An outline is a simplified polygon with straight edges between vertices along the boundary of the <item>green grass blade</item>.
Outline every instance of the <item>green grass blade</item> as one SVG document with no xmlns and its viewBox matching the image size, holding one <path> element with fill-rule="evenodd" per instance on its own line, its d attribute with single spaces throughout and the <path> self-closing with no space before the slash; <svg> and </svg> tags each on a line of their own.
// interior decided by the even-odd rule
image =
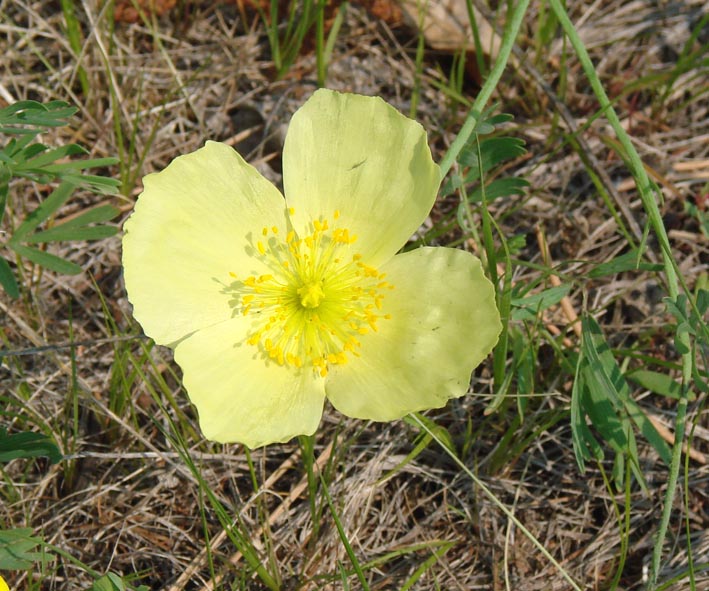
<svg viewBox="0 0 709 591">
<path fill-rule="evenodd" d="M 345 548 L 347 554 L 363 590 L 368 591 L 370 589 L 362 568 L 347 537 L 331 498 L 324 477 L 320 473 L 320 480 L 323 492 L 331 515 L 334 521 L 340 538 Z"/>
<path fill-rule="evenodd" d="M 19 288 L 16 279 L 8 262 L 2 257 L 0 257 L 0 283 L 5 291 L 11 298 L 16 299 L 19 297 Z"/>
<path fill-rule="evenodd" d="M 570 576 L 562 566 L 549 552 L 544 546 L 519 520 L 510 509 L 505 506 L 479 478 L 471 471 L 469 467 L 438 438 L 434 432 L 430 430 L 427 426 L 414 415 L 410 415 L 420 428 L 427 432 L 438 443 L 441 448 L 453 461 L 475 484 L 483 493 L 487 497 L 509 518 L 540 552 L 558 571 L 569 584 L 574 591 L 582 591 L 578 585 Z"/>
<path fill-rule="evenodd" d="M 407 579 L 401 587 L 399 591 L 409 591 L 430 568 L 439 561 L 442 556 L 454 545 L 454 542 L 447 542 L 447 543 L 434 551 L 433 551 L 432 555 L 419 565 L 412 575 Z"/>
<path fill-rule="evenodd" d="M 643 205 L 660 246 L 669 293 L 671 298 L 676 300 L 679 293 L 679 280 L 669 241 L 655 197 L 654 187 L 628 134 L 623 127 L 606 94 L 584 45 L 569 18 L 560 0 L 549 0 L 552 9 L 569 39 L 605 115 L 624 149 L 630 170 L 636 182 Z M 677 405 L 675 424 L 675 441 L 672 451 L 672 458 L 661 520 L 655 542 L 648 586 L 651 591 L 655 589 L 660 568 L 663 546 L 672 513 L 679 474 L 687 410 L 687 402 L 692 374 L 693 360 L 690 352 L 685 352 L 682 356 L 682 372 L 683 394 Z M 678 333 L 677 339 L 687 351 L 691 349 L 688 333 Z"/>
<path fill-rule="evenodd" d="M 67 39 L 72 50 L 77 58 L 81 55 L 84 47 L 84 41 L 80 24 L 78 20 L 74 9 L 75 5 L 74 0 L 61 0 L 61 6 L 66 26 L 66 33 Z M 90 87 L 86 70 L 80 64 L 76 67 L 84 98 L 90 96 Z"/>
</svg>

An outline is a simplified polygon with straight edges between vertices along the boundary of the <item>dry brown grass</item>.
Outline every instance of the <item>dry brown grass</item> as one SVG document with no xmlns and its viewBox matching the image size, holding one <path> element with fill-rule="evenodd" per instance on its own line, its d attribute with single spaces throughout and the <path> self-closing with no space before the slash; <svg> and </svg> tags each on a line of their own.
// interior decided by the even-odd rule
<svg viewBox="0 0 709 591">
<path fill-rule="evenodd" d="M 121 284 L 119 237 L 61 250 L 88 272 L 73 278 L 26 269 L 26 297 L 15 302 L 0 294 L 0 336 L 8 355 L 0 368 L 0 422 L 10 428 L 40 428 L 54 437 L 70 459 L 54 467 L 43 461 L 15 461 L 0 468 L 3 480 L 0 528 L 28 527 L 96 570 L 135 575 L 153 590 L 260 589 L 206 501 L 197 480 L 166 435 L 175 420 L 204 481 L 242 526 L 288 589 L 342 589 L 338 565 L 351 566 L 326 508 L 315 535 L 299 448 L 295 442 L 252 452 L 259 489 L 254 492 L 244 449 L 203 442 L 167 351 L 144 347 Z M 315 87 L 313 53 L 302 55 L 285 78 L 275 81 L 262 26 L 254 14 L 245 22 L 234 4 L 186 1 L 156 20 L 156 29 L 141 23 L 110 25 L 110 6 L 88 0 L 76 5 L 87 40 L 78 58 L 69 50 L 57 1 L 4 0 L 0 2 L 0 95 L 4 101 L 65 99 L 81 107 L 73 126 L 44 139 L 56 143 L 78 140 L 95 156 L 122 155 L 125 194 L 112 200 L 127 214 L 140 190 L 140 176 L 165 166 L 174 156 L 196 149 L 208 138 L 229 142 L 274 182 L 280 183 L 280 153 L 287 121 Z M 625 165 L 607 146 L 612 136 L 602 121 L 590 121 L 597 106 L 578 64 L 558 40 L 536 54 L 532 41 L 539 22 L 532 10 L 517 69 L 509 72 L 499 90 L 500 110 L 516 115 L 510 133 L 525 138 L 530 153 L 510 170 L 532 182 L 526 197 L 497 200 L 492 207 L 507 236 L 525 234 L 526 242 L 514 271 L 515 284 L 539 281 L 543 267 L 558 264 L 564 279 L 575 281 L 569 303 L 578 312 L 588 308 L 600 319 L 613 346 L 631 347 L 671 361 L 675 359 L 658 276 L 638 273 L 590 281 L 586 277 L 590 265 L 611 259 L 628 246 L 588 175 L 595 170 L 631 235 L 642 234 L 646 219 Z M 372 589 L 395 590 L 431 555 L 437 541 L 453 544 L 415 585 L 414 589 L 564 590 L 570 587 L 524 536 L 436 446 L 382 481 L 411 451 L 416 431 L 402 422 L 384 425 L 348 420 L 328 410 L 317 436 L 316 453 L 347 535 L 362 563 L 391 555 L 367 571 Z M 547 334 L 561 333 L 561 350 L 574 351 L 579 341 L 562 309 L 552 309 L 529 337 L 537 353 L 536 390 L 521 426 L 514 403 L 487 417 L 489 369 L 480 370 L 473 384 L 476 393 L 432 414 L 464 450 L 463 460 L 523 522 L 584 589 L 606 589 L 618 565 L 621 537 L 614 504 L 623 512 L 623 493 L 609 493 L 597 465 L 579 474 L 572 448 L 568 414 L 571 380 L 562 371 Z M 569 1 L 569 11 L 626 126 L 664 195 L 663 212 L 678 264 L 691 288 L 706 275 L 709 241 L 684 204 L 706 208 L 709 173 L 709 76 L 695 67 L 680 75 L 662 106 L 658 102 L 661 83 L 643 78 L 670 70 L 707 4 L 697 1 L 665 2 L 605 0 L 592 3 Z M 379 95 L 407 113 L 415 84 L 415 30 L 390 28 L 357 5 L 351 5 L 327 75 L 330 88 Z M 641 589 L 661 508 L 667 470 L 652 451 L 643 446 L 641 460 L 650 491 L 631 491 L 628 559 L 619 589 Z M 686 567 L 688 547 L 696 564 L 709 561 L 709 467 L 690 460 L 686 485 L 690 532 L 684 529 L 681 498 L 671 528 L 662 580 Z M 450 57 L 429 52 L 425 58 L 417 117 L 428 130 L 434 153 L 441 156 L 458 130 L 466 111 L 443 92 Z M 60 557 L 43 570 L 8 574 L 12 589 L 87 589 L 92 580 L 85 570 Z M 694 449 L 709 456 L 709 420 L 702 398 L 690 405 Z M 41 197 L 28 183 L 13 187 L 20 196 L 6 223 L 15 224 Z M 672 428 L 673 404 L 639 389 L 635 398 Z M 68 216 L 103 198 L 81 193 L 61 214 Z M 586 126 L 578 151 L 562 141 L 564 134 Z M 536 239 L 542 229 L 552 258 L 544 262 Z M 86 71 L 91 93 L 84 97 L 77 69 Z M 452 199 L 439 203 L 434 219 L 458 204 Z M 697 589 L 709 590 L 707 570 L 697 574 Z M 559 93 L 559 73 L 563 72 L 567 91 Z M 475 94 L 474 82 L 466 82 L 466 95 Z M 688 589 L 686 580 L 669 589 Z"/>
</svg>

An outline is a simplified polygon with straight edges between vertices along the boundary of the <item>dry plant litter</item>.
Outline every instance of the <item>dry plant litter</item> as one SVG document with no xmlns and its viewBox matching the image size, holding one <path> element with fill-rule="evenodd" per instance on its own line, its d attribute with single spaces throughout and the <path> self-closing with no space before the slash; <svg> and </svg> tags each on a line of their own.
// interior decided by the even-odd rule
<svg viewBox="0 0 709 591">
<path fill-rule="evenodd" d="M 415 423 L 365 424 L 327 412 L 312 444 L 313 471 L 303 468 L 309 444 L 301 441 L 248 452 L 239 446 L 218 446 L 202 440 L 170 355 L 141 337 L 122 288 L 118 236 L 95 241 L 52 245 L 49 250 L 83 267 L 83 274 L 68 277 L 25 264 L 19 300 L 0 294 L 0 423 L 11 431 L 34 430 L 52 437 L 65 455 L 64 461 L 17 460 L 1 465 L 0 529 L 32 528 L 55 558 L 3 574 L 13 589 L 88 589 L 107 571 L 122 575 L 127 586 L 166 589 L 267 589 L 226 531 L 235 521 L 256 555 L 283 590 L 361 588 L 316 476 L 321 473 L 344 531 L 372 589 L 564 590 L 572 587 L 436 443 L 427 442 Z M 569 414 L 581 325 L 575 315 L 591 314 L 597 320 L 624 372 L 649 368 L 678 380 L 680 371 L 662 279 L 655 269 L 594 275 L 592 271 L 646 240 L 648 265 L 661 258 L 637 189 L 577 59 L 544 1 L 528 9 L 516 52 L 494 96 L 498 111 L 514 115 L 503 134 L 525 139 L 527 152 L 494 174 L 528 180 L 525 192 L 496 198 L 486 205 L 512 252 L 510 265 L 497 261 L 519 298 L 559 285 L 570 286 L 563 298 L 510 325 L 509 383 L 500 402 L 491 362 L 474 375 L 472 394 L 426 415 L 445 431 L 460 458 L 521 521 L 583 589 L 644 589 L 669 471 L 652 446 L 639 436 L 639 465 L 648 487 L 615 488 L 612 451 L 580 472 L 573 451 Z M 41 138 L 50 146 L 78 142 L 95 158 L 119 156 L 120 164 L 97 172 L 121 180 L 120 194 L 108 197 L 80 190 L 56 216 L 64 221 L 96 205 L 113 204 L 124 218 L 132 209 L 142 176 L 211 139 L 228 142 L 272 181 L 281 182 L 280 153 L 288 119 L 316 87 L 317 53 L 308 39 L 285 74 L 277 78 L 268 43 L 268 22 L 251 3 L 184 1 L 128 20 L 113 12 L 128 3 L 71 2 L 81 32 L 81 48 L 71 47 L 65 13 L 56 1 L 0 1 L 1 107 L 19 100 L 64 100 L 80 108 L 71 125 Z M 692 294 L 707 286 L 709 169 L 708 3 L 603 0 L 591 3 L 568 1 L 567 10 L 624 125 L 662 197 L 661 210 L 677 267 Z M 428 131 L 435 158 L 441 159 L 461 127 L 478 89 L 474 52 L 433 49 L 412 22 L 380 17 L 395 4 L 346 4 L 327 70 L 328 88 L 379 96 L 418 119 Z M 692 569 L 695 589 L 709 589 L 709 423 L 704 389 L 688 405 L 689 455 L 685 454 L 659 581 L 669 590 L 689 589 L 688 569 Z M 460 194 L 442 197 L 420 235 L 423 242 L 458 245 L 485 254 L 484 240 L 456 222 Z M 676 404 L 641 380 L 631 381 L 633 399 L 672 440 Z M 48 187 L 18 179 L 2 231 L 10 231 L 47 196 Z M 474 3 L 492 30 L 503 31 L 509 6 Z M 699 380 L 706 384 L 706 343 L 696 351 Z M 475 203 L 470 214 L 480 228 L 483 213 Z"/>
</svg>

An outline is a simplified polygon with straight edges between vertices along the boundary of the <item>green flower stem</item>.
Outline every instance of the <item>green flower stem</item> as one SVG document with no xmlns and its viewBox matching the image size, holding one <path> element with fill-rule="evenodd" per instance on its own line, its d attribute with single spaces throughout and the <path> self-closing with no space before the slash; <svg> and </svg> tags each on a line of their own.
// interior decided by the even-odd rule
<svg viewBox="0 0 709 591">
<path fill-rule="evenodd" d="M 462 149 L 466 145 L 476 126 L 480 115 L 495 89 L 507 64 L 530 0 L 521 0 L 514 9 L 504 35 L 495 64 L 472 106 L 469 115 L 449 149 L 440 162 L 441 178 L 446 176 Z"/>
<path fill-rule="evenodd" d="M 671 298 L 676 301 L 679 294 L 679 281 L 669 242 L 654 194 L 654 190 L 639 156 L 613 108 L 597 75 L 592 62 L 583 44 L 560 1 L 550 0 L 551 7 L 575 50 L 594 92 L 607 119 L 613 128 L 625 152 L 622 156 L 627 159 L 629 167 L 635 179 L 645 209 L 660 246 L 667 282 L 667 288 Z M 652 591 L 656 588 L 662 553 L 662 548 L 670 520 L 679 474 L 690 383 L 691 383 L 692 358 L 689 333 L 678 331 L 676 338 L 681 348 L 686 352 L 682 354 L 682 376 L 684 386 L 677 407 L 675 438 L 669 475 L 662 516 L 655 541 L 648 589 Z"/>
</svg>

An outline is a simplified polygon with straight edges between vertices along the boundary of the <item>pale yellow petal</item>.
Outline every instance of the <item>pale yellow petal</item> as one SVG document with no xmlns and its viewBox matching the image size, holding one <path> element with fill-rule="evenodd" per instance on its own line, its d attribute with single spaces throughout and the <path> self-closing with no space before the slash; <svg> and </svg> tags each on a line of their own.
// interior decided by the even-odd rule
<svg viewBox="0 0 709 591">
<path fill-rule="evenodd" d="M 134 315 L 148 335 L 161 344 L 171 344 L 196 330 L 230 318 L 232 311 L 229 302 L 232 297 L 223 287 L 234 279 L 228 273 L 233 272 L 242 277 L 263 271 L 263 265 L 252 254 L 263 228 L 276 226 L 285 232 L 285 202 L 277 189 L 227 145 L 208 141 L 204 147 L 190 154 L 178 157 L 164 171 L 144 177 L 144 190 L 137 200 L 135 210 L 124 225 L 123 252 L 124 275 L 128 297 L 134 308 Z"/>
<path fill-rule="evenodd" d="M 396 256 L 380 269 L 395 288 L 386 294 L 381 312 L 392 317 L 378 321 L 378 330 L 361 337 L 360 357 L 351 357 L 347 364 L 332 367 L 327 377 L 326 389 L 327 397 L 337 409 L 349 416 L 380 421 L 393 420 L 414 411 L 445 406 L 448 399 L 467 393 L 472 371 L 491 351 L 497 341 L 501 326 L 492 284 L 484 277 L 479 259 L 466 252 L 447 248 L 422 248 Z"/>
<path fill-rule="evenodd" d="M 197 332 L 178 344 L 175 350 L 175 358 L 183 371 L 183 383 L 190 399 L 197 409 L 201 429 L 207 439 L 219 442 L 240 442 L 252 448 L 276 442 L 285 442 L 295 436 L 312 434 L 319 424 L 324 400 L 323 380 L 315 375 L 312 369 L 287 368 L 265 358 L 257 348 L 244 342 L 250 321 L 241 316 Z"/>
<path fill-rule="evenodd" d="M 287 134 L 283 155 L 284 189 L 288 205 L 295 209 L 296 225 L 303 227 L 322 216 L 335 226 L 346 228 L 357 240 L 353 246 L 370 265 L 378 266 L 396 253 L 419 227 L 429 213 L 435 199 L 440 180 L 440 170 L 432 160 L 425 132 L 421 125 L 403 115 L 379 98 L 339 93 L 323 89 L 317 91 L 293 116 Z M 339 212 L 339 219 L 333 224 L 334 212 Z"/>
</svg>

